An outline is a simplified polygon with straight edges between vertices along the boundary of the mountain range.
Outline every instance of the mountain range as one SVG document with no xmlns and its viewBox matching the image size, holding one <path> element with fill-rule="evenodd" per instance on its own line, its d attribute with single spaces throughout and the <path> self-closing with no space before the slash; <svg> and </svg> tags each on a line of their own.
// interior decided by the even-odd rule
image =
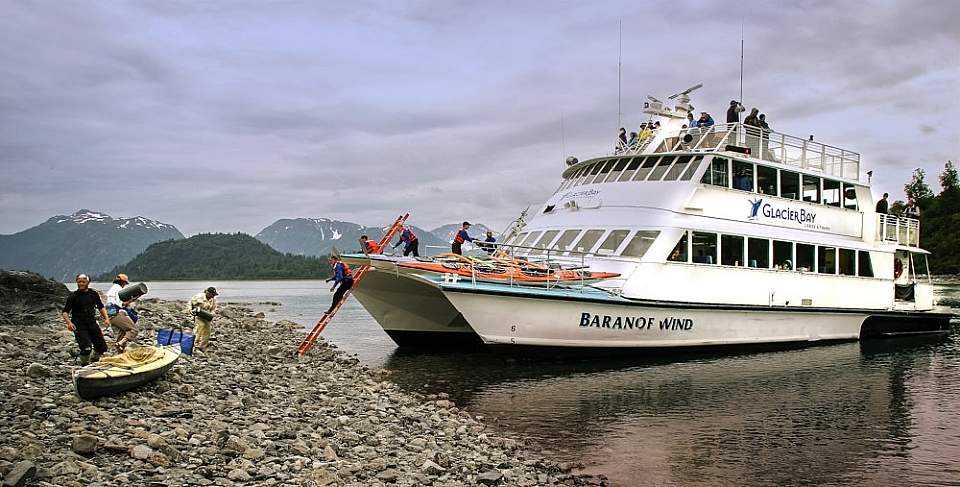
<svg viewBox="0 0 960 487">
<path fill-rule="evenodd" d="M 11 235 L 0 235 L 0 269 L 31 271 L 62 281 L 70 281 L 79 272 L 98 275 L 128 263 L 154 243 L 185 238 L 175 226 L 139 216 L 130 218 L 115 218 L 101 212 L 82 209 L 70 215 L 57 215 L 41 224 Z M 358 238 L 364 233 L 377 240 L 383 233 L 386 227 L 369 227 L 355 223 L 322 218 L 279 219 L 256 234 L 255 238 L 282 253 L 307 256 L 320 256 L 329 254 L 335 248 L 342 253 L 359 250 Z M 412 226 L 420 241 L 421 254 L 436 254 L 447 250 L 460 224 L 447 224 L 429 231 L 416 226 Z M 471 236 L 483 239 L 488 228 L 481 224 L 475 224 L 470 229 Z M 252 245 L 238 247 L 249 250 Z M 398 241 L 395 236 L 390 245 Z"/>
</svg>

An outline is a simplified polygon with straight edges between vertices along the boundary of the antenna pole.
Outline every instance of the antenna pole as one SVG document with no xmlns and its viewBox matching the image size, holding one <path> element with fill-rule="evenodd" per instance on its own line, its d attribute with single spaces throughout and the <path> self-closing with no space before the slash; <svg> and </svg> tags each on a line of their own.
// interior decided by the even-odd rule
<svg viewBox="0 0 960 487">
<path fill-rule="evenodd" d="M 562 161 L 565 161 L 566 156 L 565 145 L 565 137 L 564 120 L 564 116 L 561 110 L 560 119 L 561 139 Z"/>
<path fill-rule="evenodd" d="M 739 98 L 738 100 L 741 105 L 743 104 L 743 77 L 744 55 L 744 47 L 743 24 L 743 16 L 741 19 L 741 48 L 740 71 L 740 87 Z"/>
<path fill-rule="evenodd" d="M 618 86 L 617 131 L 622 125 L 621 96 L 622 63 L 622 17 L 618 21 Z"/>
</svg>

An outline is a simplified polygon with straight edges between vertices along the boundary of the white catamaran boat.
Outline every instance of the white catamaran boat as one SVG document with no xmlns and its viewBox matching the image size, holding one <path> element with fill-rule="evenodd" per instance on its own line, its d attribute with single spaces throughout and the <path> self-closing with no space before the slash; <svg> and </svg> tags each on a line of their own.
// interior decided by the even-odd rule
<svg viewBox="0 0 960 487">
<path fill-rule="evenodd" d="M 672 109 L 655 100 L 643 111 L 662 124 L 650 137 L 608 155 L 580 161 L 570 157 L 559 188 L 527 219 L 521 218 L 501 245 L 499 253 L 532 261 L 616 273 L 621 276 L 594 284 L 562 282 L 548 286 L 472 278 L 452 273 L 425 272 L 397 265 L 405 259 L 346 255 L 351 264 L 372 264 L 374 270 L 354 294 L 398 344 L 433 345 L 475 341 L 516 349 L 523 347 L 631 348 L 698 347 L 813 342 L 947 332 L 952 314 L 936 311 L 928 267 L 928 252 L 919 248 L 919 221 L 875 212 L 869 182 L 860 173 L 860 155 L 848 150 L 742 124 L 689 128 L 685 124 L 690 107 L 688 90 L 673 96 L 679 103 Z"/>
</svg>

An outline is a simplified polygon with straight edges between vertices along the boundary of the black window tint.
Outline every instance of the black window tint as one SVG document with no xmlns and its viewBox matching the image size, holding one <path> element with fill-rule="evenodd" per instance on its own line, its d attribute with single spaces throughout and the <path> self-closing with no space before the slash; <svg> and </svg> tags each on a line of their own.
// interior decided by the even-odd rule
<svg viewBox="0 0 960 487">
<path fill-rule="evenodd" d="M 777 176 L 777 170 L 773 168 L 757 165 L 757 191 L 762 194 L 776 196 L 779 194 Z"/>
<path fill-rule="evenodd" d="M 873 273 L 871 257 L 869 251 L 858 251 L 858 275 L 862 277 L 874 277 L 874 273 Z"/>
<path fill-rule="evenodd" d="M 635 257 L 642 257 L 655 240 L 659 233 L 659 231 L 647 231 L 641 230 L 636 233 L 622 252 L 621 255 Z"/>
<path fill-rule="evenodd" d="M 710 264 L 714 264 L 718 263 L 717 256 L 717 234 L 701 232 L 692 232 L 692 259 L 694 263 Z"/>
<path fill-rule="evenodd" d="M 839 249 L 839 257 L 838 261 L 839 265 L 839 274 L 844 275 L 852 276 L 856 275 L 856 252 L 851 249 Z"/>
<path fill-rule="evenodd" d="M 635 170 L 640 166 L 643 157 L 633 157 L 630 161 L 622 175 L 619 177 L 618 182 L 629 181 Z"/>
<path fill-rule="evenodd" d="M 859 209 L 858 208 L 855 186 L 845 183 L 843 185 L 844 204 L 844 208 L 855 210 Z"/>
<path fill-rule="evenodd" d="M 709 167 L 705 173 L 701 181 L 702 183 L 707 184 L 724 187 L 729 187 L 729 182 L 728 159 L 722 158 L 714 157 Z"/>
<path fill-rule="evenodd" d="M 619 159 L 611 171 L 605 182 L 615 182 L 620 175 L 620 172 L 623 171 L 629 162 L 629 159 Z"/>
<path fill-rule="evenodd" d="M 671 168 L 664 178 L 664 180 L 670 181 L 677 180 L 684 171 L 691 160 L 691 156 L 680 156 Z"/>
<path fill-rule="evenodd" d="M 802 179 L 803 183 L 803 201 L 818 203 L 820 202 L 820 178 L 818 177 L 803 175 Z"/>
<path fill-rule="evenodd" d="M 799 173 L 781 170 L 780 172 L 781 194 L 782 197 L 790 199 L 799 200 L 800 198 L 800 177 Z"/>
<path fill-rule="evenodd" d="M 752 163 L 735 160 L 733 162 L 733 188 L 736 189 L 746 191 L 753 191 L 754 177 L 754 171 Z"/>
<path fill-rule="evenodd" d="M 745 265 L 744 256 L 744 238 L 740 236 L 726 235 L 721 235 L 721 264 L 729 266 L 741 266 Z"/>
<path fill-rule="evenodd" d="M 815 270 L 815 245 L 796 243 L 796 269 L 801 271 L 810 272 Z"/>
<path fill-rule="evenodd" d="M 663 176 L 673 162 L 675 158 L 671 156 L 663 156 L 647 180 L 651 181 L 659 181 Z"/>
<path fill-rule="evenodd" d="M 836 274 L 837 266 L 836 248 L 832 247 L 818 246 L 818 272 L 825 274 Z"/>
<path fill-rule="evenodd" d="M 691 180 L 703 160 L 703 156 L 696 156 L 690 164 L 689 164 L 687 169 L 681 178 L 681 180 L 686 181 Z"/>
<path fill-rule="evenodd" d="M 597 175 L 606 163 L 606 161 L 602 161 L 595 164 L 592 169 L 590 175 Z"/>
<path fill-rule="evenodd" d="M 793 270 L 794 268 L 793 243 L 785 241 L 775 241 L 773 243 L 773 264 L 775 269 L 789 270 Z"/>
<path fill-rule="evenodd" d="M 687 232 L 684 232 L 677 244 L 671 252 L 668 258 L 669 261 L 684 262 L 688 262 L 688 243 Z"/>
<path fill-rule="evenodd" d="M 769 268 L 769 240 L 765 239 L 752 238 L 748 238 L 748 266 L 756 268 Z"/>
<path fill-rule="evenodd" d="M 659 160 L 661 158 L 655 157 L 648 157 L 643 160 L 641 167 L 637 170 L 636 174 L 632 180 L 636 181 L 644 180 Z"/>
<path fill-rule="evenodd" d="M 823 203 L 830 206 L 839 207 L 841 206 L 841 193 L 840 189 L 841 185 L 839 181 L 824 179 L 823 182 Z"/>
</svg>

